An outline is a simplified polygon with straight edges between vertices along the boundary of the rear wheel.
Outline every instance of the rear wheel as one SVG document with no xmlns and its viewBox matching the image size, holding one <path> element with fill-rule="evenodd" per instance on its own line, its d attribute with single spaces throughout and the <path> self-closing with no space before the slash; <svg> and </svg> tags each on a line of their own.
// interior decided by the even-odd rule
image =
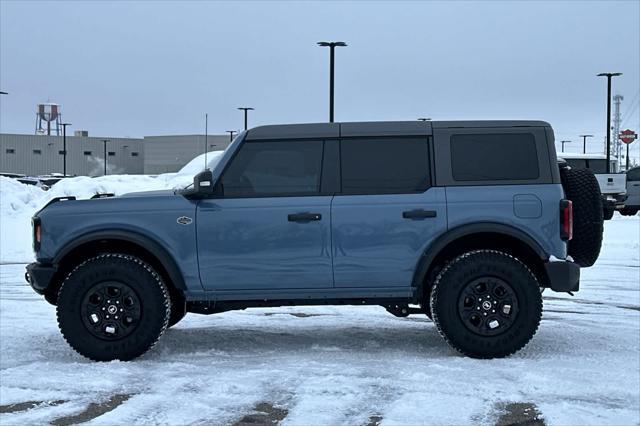
<svg viewBox="0 0 640 426">
<path fill-rule="evenodd" d="M 167 326 L 171 310 L 170 301 L 167 289 L 157 273 L 147 264 L 133 256 L 117 254 L 103 254 L 87 260 L 74 269 L 62 284 L 57 301 L 57 314 L 59 327 L 66 341 L 81 355 L 96 361 L 130 360 L 143 354 L 155 345 Z"/>
<path fill-rule="evenodd" d="M 439 275 L 434 285 L 431 295 L 431 312 L 438 331 L 453 348 L 468 356 L 476 358 L 496 358 L 511 355 L 526 345 L 536 332 L 540 322 L 542 313 L 542 300 L 538 280 L 523 263 L 509 255 L 498 251 L 486 250 L 478 250 L 461 255 L 452 261 Z"/>
<path fill-rule="evenodd" d="M 613 217 L 615 210 L 614 208 L 610 207 L 605 207 L 603 210 L 603 219 L 606 220 L 611 220 Z"/>
<path fill-rule="evenodd" d="M 626 208 L 621 209 L 620 212 L 622 215 L 627 216 L 633 216 L 637 214 L 638 212 L 638 208 L 624 207 Z"/>
</svg>

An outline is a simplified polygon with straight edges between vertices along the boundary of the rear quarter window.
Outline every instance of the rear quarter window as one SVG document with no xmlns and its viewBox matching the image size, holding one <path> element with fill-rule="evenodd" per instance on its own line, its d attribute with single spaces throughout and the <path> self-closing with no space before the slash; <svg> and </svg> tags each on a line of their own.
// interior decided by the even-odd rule
<svg viewBox="0 0 640 426">
<path fill-rule="evenodd" d="M 539 178 L 540 174 L 538 163 L 538 156 L 534 134 L 528 133 L 510 133 L 490 134 L 455 134 L 451 136 L 451 154 L 452 174 L 454 181 L 491 181 L 514 180 L 534 180 Z"/>
</svg>

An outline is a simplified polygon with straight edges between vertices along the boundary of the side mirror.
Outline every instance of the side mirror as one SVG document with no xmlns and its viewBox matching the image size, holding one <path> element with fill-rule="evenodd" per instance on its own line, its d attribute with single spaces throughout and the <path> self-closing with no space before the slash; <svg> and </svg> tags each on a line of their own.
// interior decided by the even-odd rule
<svg viewBox="0 0 640 426">
<path fill-rule="evenodd" d="M 198 194 L 202 194 L 204 196 L 213 195 L 214 191 L 214 183 L 212 171 L 208 169 L 195 175 L 193 185 L 194 189 Z"/>
<path fill-rule="evenodd" d="M 214 181 L 212 171 L 208 169 L 201 172 L 194 176 L 193 187 L 187 189 L 182 192 L 183 195 L 189 198 L 203 198 L 211 196 L 215 194 L 214 185 Z"/>
</svg>

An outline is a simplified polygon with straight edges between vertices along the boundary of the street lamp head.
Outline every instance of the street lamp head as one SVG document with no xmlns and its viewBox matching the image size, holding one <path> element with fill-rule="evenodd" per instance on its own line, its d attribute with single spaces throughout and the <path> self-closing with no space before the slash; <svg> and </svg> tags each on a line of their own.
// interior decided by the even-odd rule
<svg viewBox="0 0 640 426">
<path fill-rule="evenodd" d="M 8 92 L 0 91 L 0 95 L 8 95 L 9 93 Z"/>
<path fill-rule="evenodd" d="M 602 76 L 611 77 L 618 76 L 622 75 L 622 73 L 601 73 L 596 76 Z"/>
<path fill-rule="evenodd" d="M 247 111 L 250 110 L 254 110 L 254 108 L 250 107 L 239 107 L 236 109 L 241 110 Z"/>
<path fill-rule="evenodd" d="M 592 137 L 595 135 L 587 134 L 583 134 L 578 136 L 582 137 Z"/>
<path fill-rule="evenodd" d="M 344 42 L 340 41 L 335 42 L 331 42 L 321 41 L 322 42 L 318 42 L 317 45 L 323 47 L 345 47 L 348 45 Z"/>
<path fill-rule="evenodd" d="M 417 118 L 418 121 L 431 121 L 431 118 Z"/>
<path fill-rule="evenodd" d="M 61 126 L 69 126 L 73 124 L 70 123 L 60 123 Z"/>
</svg>

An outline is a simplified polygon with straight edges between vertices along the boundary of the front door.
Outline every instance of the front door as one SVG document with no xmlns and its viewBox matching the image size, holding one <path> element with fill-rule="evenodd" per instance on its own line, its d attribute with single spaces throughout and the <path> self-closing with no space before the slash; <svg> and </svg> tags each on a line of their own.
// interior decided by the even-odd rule
<svg viewBox="0 0 640 426">
<path fill-rule="evenodd" d="M 198 251 L 201 281 L 205 290 L 306 289 L 329 288 L 333 286 L 331 251 L 330 207 L 332 196 L 321 194 L 320 189 L 324 141 L 302 141 L 248 141 L 243 143 L 220 178 L 222 197 L 202 200 L 198 205 L 197 222 Z"/>
</svg>

